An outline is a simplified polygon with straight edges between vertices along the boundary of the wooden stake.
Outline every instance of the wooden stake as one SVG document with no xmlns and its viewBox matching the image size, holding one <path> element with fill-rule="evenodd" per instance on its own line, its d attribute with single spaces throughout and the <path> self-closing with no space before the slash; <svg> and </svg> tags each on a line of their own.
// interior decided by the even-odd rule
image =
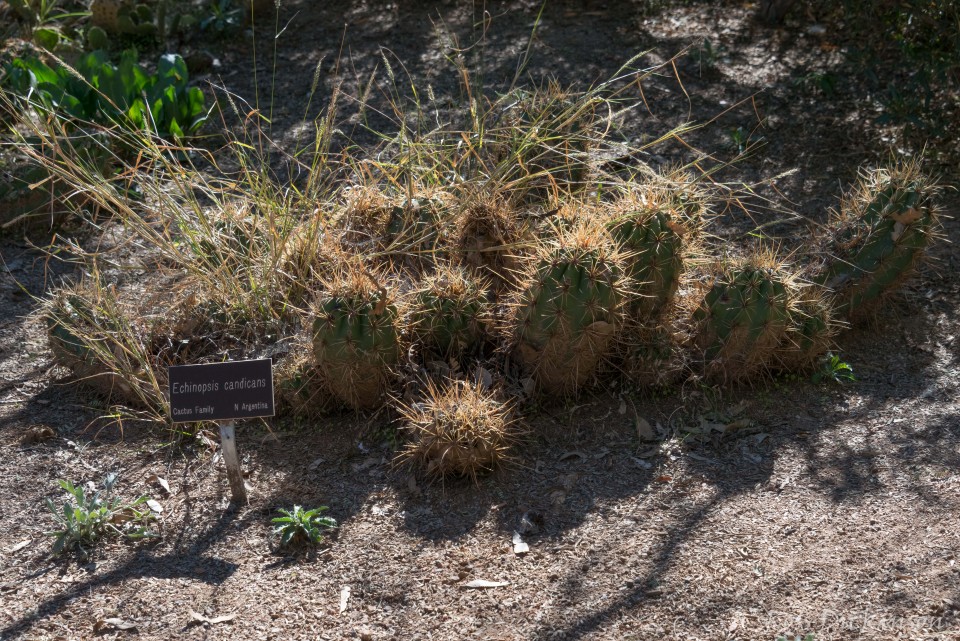
<svg viewBox="0 0 960 641">
<path fill-rule="evenodd" d="M 227 471 L 227 475 L 231 490 L 232 501 L 236 503 L 247 503 L 247 496 L 236 446 L 234 420 L 219 422 L 222 452 Z"/>
</svg>

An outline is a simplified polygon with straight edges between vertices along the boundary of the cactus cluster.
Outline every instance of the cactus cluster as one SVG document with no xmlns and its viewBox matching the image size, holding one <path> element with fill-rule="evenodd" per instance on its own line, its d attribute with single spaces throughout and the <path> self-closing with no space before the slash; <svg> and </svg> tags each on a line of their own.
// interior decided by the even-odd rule
<svg viewBox="0 0 960 641">
<path fill-rule="evenodd" d="M 292 313 L 273 317 L 296 324 L 301 340 L 279 364 L 277 388 L 286 409 L 310 415 L 330 405 L 367 411 L 398 397 L 409 443 L 401 456 L 435 476 L 475 476 L 496 468 L 505 459 L 515 433 L 509 397 L 574 395 L 594 380 L 614 373 L 635 387 L 671 385 L 692 375 L 713 384 L 742 383 L 775 371 L 796 372 L 816 368 L 845 323 L 879 307 L 885 295 L 912 273 L 938 228 L 932 189 L 913 165 L 870 173 L 823 234 L 813 239 L 792 268 L 769 249 L 707 263 L 696 245 L 705 208 L 701 193 L 667 179 L 625 187 L 620 194 L 570 198 L 557 207 L 532 212 L 502 197 L 422 191 L 399 199 L 380 189 L 353 190 L 337 211 L 316 212 L 306 220 L 258 215 L 243 207 L 222 209 L 201 234 L 180 229 L 199 261 L 213 271 L 242 272 L 267 290 L 281 295 Z M 112 326 L 68 289 L 48 311 L 50 341 L 59 361 L 95 385 L 130 385 L 103 365 L 82 333 L 110 336 Z M 230 312 L 200 300 L 168 314 L 180 320 L 152 329 L 165 335 L 167 347 L 150 347 L 154 362 L 171 363 L 188 333 L 209 336 L 219 330 L 202 320 Z M 231 316 L 231 331 L 239 335 L 245 322 Z M 276 252 L 276 237 L 287 237 L 287 249 Z"/>
</svg>

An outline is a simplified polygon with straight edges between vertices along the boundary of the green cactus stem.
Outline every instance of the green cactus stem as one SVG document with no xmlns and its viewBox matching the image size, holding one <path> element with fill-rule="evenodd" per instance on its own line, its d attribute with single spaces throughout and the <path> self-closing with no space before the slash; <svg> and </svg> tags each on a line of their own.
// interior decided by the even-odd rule
<svg viewBox="0 0 960 641">
<path fill-rule="evenodd" d="M 786 331 L 791 303 L 789 290 L 790 282 L 783 276 L 782 268 L 762 256 L 721 270 L 700 306 L 693 312 L 693 319 L 698 329 L 694 343 L 702 351 L 707 377 L 729 382 L 745 379 L 770 366 L 772 358 Z"/>
<path fill-rule="evenodd" d="M 826 244 L 827 262 L 820 274 L 815 277 L 815 281 L 838 294 L 838 314 L 852 320 L 860 320 L 875 310 L 878 303 L 913 273 L 937 229 L 937 214 L 933 203 L 934 187 L 914 163 L 897 166 L 892 169 L 879 169 L 866 175 L 852 195 L 847 197 L 833 223 Z"/>
<path fill-rule="evenodd" d="M 316 362 L 333 394 L 350 407 L 357 409 L 371 409 L 379 404 L 387 387 L 390 367 L 397 363 L 401 354 L 398 323 L 398 310 L 388 291 L 362 270 L 348 268 L 348 272 L 342 274 L 326 288 L 319 301 L 313 326 L 313 349 Z"/>
<path fill-rule="evenodd" d="M 550 394 L 574 392 L 590 379 L 600 362 L 609 352 L 622 319 L 622 305 L 626 297 L 623 261 L 605 230 L 597 225 L 584 224 L 576 229 L 562 233 L 556 241 L 539 249 L 514 304 L 510 321 L 516 347 L 515 356 L 544 392 Z"/>
</svg>

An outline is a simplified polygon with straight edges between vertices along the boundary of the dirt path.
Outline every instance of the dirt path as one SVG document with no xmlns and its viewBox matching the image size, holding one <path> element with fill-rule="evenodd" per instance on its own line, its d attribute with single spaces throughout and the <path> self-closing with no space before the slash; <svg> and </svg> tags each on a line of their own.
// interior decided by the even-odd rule
<svg viewBox="0 0 960 641">
<path fill-rule="evenodd" d="M 27 317 L 37 296 L 52 276 L 35 252 L 6 238 L 0 251 L 0 392 L 0 639 L 172 638 L 383 639 L 774 639 L 777 635 L 815 633 L 817 639 L 960 639 L 960 421 L 958 417 L 960 265 L 951 244 L 937 245 L 933 262 L 871 329 L 853 330 L 840 343 L 859 380 L 841 387 L 789 382 L 714 398 L 689 388 L 668 397 L 623 403 L 614 391 L 551 409 L 534 420 L 518 466 L 478 485 L 423 486 L 390 464 L 394 451 L 385 424 L 340 415 L 315 426 L 241 427 L 239 444 L 252 488 L 250 505 L 236 511 L 225 509 L 226 477 L 216 453 L 200 441 L 169 449 L 156 431 L 137 426 L 96 432 L 98 409 L 53 371 L 42 328 Z M 539 20 L 527 74 L 586 85 L 607 77 L 633 53 L 654 47 L 661 60 L 703 35 L 711 41 L 710 55 L 691 55 L 676 65 L 684 89 L 668 73 L 644 89 L 655 115 L 641 114 L 624 125 L 625 138 L 661 131 L 689 118 L 703 122 L 742 102 L 691 137 L 694 145 L 730 158 L 736 129 L 766 138 L 767 146 L 725 175 L 749 183 L 797 168 L 775 186 L 803 217 L 820 220 L 859 165 L 885 156 L 887 143 L 862 139 L 876 133 L 852 91 L 828 100 L 796 83 L 798 75 L 839 65 L 827 37 L 805 35 L 805 22 L 777 32 L 752 26 L 743 8 L 680 7 L 647 16 L 638 3 L 549 3 Z M 490 87 L 510 80 L 537 19 L 538 3 L 517 1 L 473 8 L 452 3 L 282 3 L 273 136 L 290 145 L 298 133 L 315 67 L 322 59 L 318 109 L 339 81 L 346 95 L 360 95 L 372 70 L 401 61 L 420 87 L 430 84 L 439 101 L 460 97 L 442 32 L 454 33 Z M 42 500 L 57 496 L 56 478 L 96 482 L 107 472 L 119 472 L 124 497 L 148 492 L 162 503 L 163 538 L 152 544 L 107 543 L 88 561 L 48 559 L 50 520 Z M 343 526 L 318 554 L 294 559 L 278 553 L 268 525 L 277 508 L 324 505 Z M 219 73 L 225 86 L 254 101 L 247 41 L 224 46 Z M 947 240 L 960 241 L 960 200 L 948 194 Z M 58 436 L 45 444 L 21 444 L 21 436 L 34 425 L 51 426 Z M 730 218 L 720 232 L 734 241 L 758 222 Z M 645 419 L 659 435 L 654 443 L 638 439 L 635 415 Z M 802 220 L 776 227 L 791 242 L 805 231 Z M 734 424 L 728 435 L 697 436 L 696 427 Z M 273 64 L 263 56 L 257 71 L 263 98 Z M 211 617 L 236 615 L 230 622 L 197 623 L 190 610 Z M 512 551 L 515 531 L 531 546 L 524 556 Z M 477 578 L 506 584 L 485 590 L 466 587 Z M 262 29 L 257 40 L 261 52 L 269 46 L 272 29 Z M 169 481 L 170 495 L 148 480 L 153 473 Z"/>
</svg>

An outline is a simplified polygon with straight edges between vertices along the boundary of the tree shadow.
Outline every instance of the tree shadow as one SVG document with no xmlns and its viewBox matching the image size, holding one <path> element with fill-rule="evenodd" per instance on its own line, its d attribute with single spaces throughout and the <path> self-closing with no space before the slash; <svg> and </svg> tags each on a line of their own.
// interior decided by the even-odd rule
<svg viewBox="0 0 960 641">
<path fill-rule="evenodd" d="M 43 618 L 51 617 L 61 612 L 77 597 L 97 589 L 134 578 L 149 577 L 161 579 L 178 578 L 187 578 L 213 585 L 221 585 L 239 568 L 236 564 L 205 555 L 208 549 L 216 542 L 233 526 L 249 526 L 252 515 L 248 514 L 239 519 L 236 511 L 224 511 L 209 528 L 200 533 L 189 543 L 178 541 L 170 553 L 158 556 L 141 546 L 115 569 L 72 584 L 69 588 L 38 603 L 30 614 L 12 622 L 0 631 L 0 638 L 16 638 L 24 634 Z M 69 558 L 55 562 L 61 565 L 70 565 Z"/>
</svg>

